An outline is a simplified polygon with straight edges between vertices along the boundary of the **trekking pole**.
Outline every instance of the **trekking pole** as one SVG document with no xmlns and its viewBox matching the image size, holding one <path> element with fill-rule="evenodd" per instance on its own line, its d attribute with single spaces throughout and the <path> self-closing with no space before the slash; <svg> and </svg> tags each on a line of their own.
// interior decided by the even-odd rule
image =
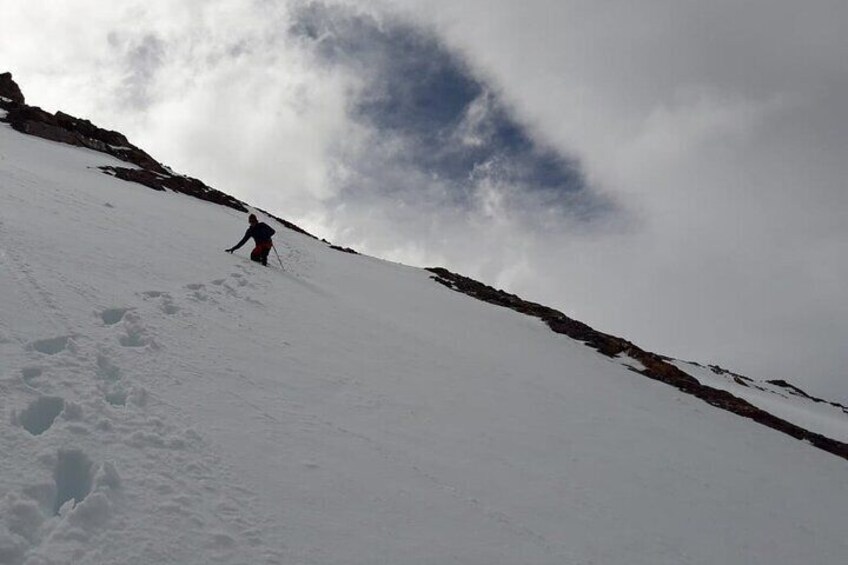
<svg viewBox="0 0 848 565">
<path fill-rule="evenodd" d="M 272 242 L 272 247 L 277 257 L 280 264 L 282 270 L 285 270 L 283 266 L 282 262 L 274 244 Z"/>
</svg>

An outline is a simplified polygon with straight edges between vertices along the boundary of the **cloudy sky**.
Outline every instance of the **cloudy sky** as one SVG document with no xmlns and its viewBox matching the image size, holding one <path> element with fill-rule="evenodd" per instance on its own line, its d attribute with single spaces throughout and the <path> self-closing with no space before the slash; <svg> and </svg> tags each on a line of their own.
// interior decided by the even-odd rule
<svg viewBox="0 0 848 565">
<path fill-rule="evenodd" d="M 75 114 L 124 133 L 163 162 L 249 202 L 271 210 L 328 239 L 380 257 L 420 266 L 443 265 L 550 306 L 656 352 L 720 365 L 760 378 L 786 378 L 817 393 L 848 401 L 848 110 L 848 4 L 843 0 L 782 1 L 596 0 L 327 0 L 154 0 L 100 1 L 4 0 L 0 32 L 0 71 L 11 70 L 31 104 Z M 232 243 L 210 241 L 210 250 Z"/>
</svg>

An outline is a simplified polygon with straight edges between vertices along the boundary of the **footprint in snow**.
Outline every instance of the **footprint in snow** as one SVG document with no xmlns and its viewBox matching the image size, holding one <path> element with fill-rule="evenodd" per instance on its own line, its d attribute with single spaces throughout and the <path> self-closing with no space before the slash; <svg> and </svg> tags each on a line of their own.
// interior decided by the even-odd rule
<svg viewBox="0 0 848 565">
<path fill-rule="evenodd" d="M 119 341 L 122 346 L 127 347 L 145 347 L 150 342 L 145 338 L 143 329 L 137 328 L 128 328 L 126 335 L 120 336 Z"/>
<path fill-rule="evenodd" d="M 170 296 L 166 296 L 168 297 L 163 298 L 160 308 L 162 312 L 168 315 L 173 315 L 179 312 L 180 308 L 174 304 Z"/>
<path fill-rule="evenodd" d="M 237 285 L 241 287 L 252 286 L 247 279 L 246 280 L 244 275 L 239 273 L 231 273 L 231 277 L 235 279 Z"/>
<path fill-rule="evenodd" d="M 105 325 L 110 326 L 118 323 L 123 320 L 124 316 L 132 308 L 111 308 L 100 312 L 100 316 L 102 320 Z"/>
<path fill-rule="evenodd" d="M 30 343 L 26 348 L 48 355 L 55 355 L 64 351 L 70 347 L 72 343 L 70 336 L 59 336 L 57 337 L 49 338 L 35 341 Z"/>
<path fill-rule="evenodd" d="M 156 347 L 155 342 L 147 334 L 146 328 L 142 324 L 139 317 L 135 314 L 131 313 L 127 313 L 124 318 L 123 322 L 125 334 L 119 337 L 120 344 L 125 347 L 143 347 L 147 346 Z"/>
<path fill-rule="evenodd" d="M 140 293 L 144 299 L 160 298 L 160 303 L 159 307 L 161 311 L 167 315 L 173 315 L 180 311 L 180 308 L 174 304 L 173 299 L 169 293 L 162 291 L 152 290 Z"/>
<path fill-rule="evenodd" d="M 104 392 L 104 398 L 111 406 L 120 407 L 126 406 L 128 398 L 128 393 L 121 385 L 117 385 Z"/>
<path fill-rule="evenodd" d="M 193 292 L 189 296 L 189 298 L 200 302 L 205 302 L 209 301 L 214 302 L 216 301 L 208 295 L 205 291 L 205 285 L 201 283 L 192 283 L 194 284 L 189 284 L 184 287 Z"/>
<path fill-rule="evenodd" d="M 13 416 L 13 422 L 27 430 L 26 431 L 35 436 L 41 435 L 51 427 L 58 416 L 64 409 L 64 401 L 61 397 L 47 396 L 42 396 L 30 403 L 23 411 Z"/>
<path fill-rule="evenodd" d="M 158 298 L 164 296 L 162 295 L 167 295 L 167 293 L 160 291 L 150 290 L 152 291 L 145 291 L 141 293 L 143 297 L 148 298 Z"/>
<path fill-rule="evenodd" d="M 43 374 L 43 368 L 36 366 L 29 366 L 25 367 L 21 370 L 21 376 L 23 380 L 27 385 L 32 386 L 36 383 L 33 382 Z"/>
<path fill-rule="evenodd" d="M 110 359 L 110 358 L 103 354 L 98 354 L 97 361 L 97 376 L 102 380 L 109 382 L 113 382 L 118 381 L 121 377 L 120 370 Z"/>
</svg>

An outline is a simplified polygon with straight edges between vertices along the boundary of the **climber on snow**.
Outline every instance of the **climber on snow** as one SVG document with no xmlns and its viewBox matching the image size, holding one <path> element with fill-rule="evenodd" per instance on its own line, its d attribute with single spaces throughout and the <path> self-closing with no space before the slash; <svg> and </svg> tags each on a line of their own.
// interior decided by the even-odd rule
<svg viewBox="0 0 848 565">
<path fill-rule="evenodd" d="M 250 258 L 253 261 L 260 262 L 262 265 L 267 266 L 267 259 L 270 252 L 273 247 L 273 243 L 271 238 L 274 234 L 275 230 L 263 222 L 259 222 L 254 214 L 250 214 L 248 221 L 250 225 L 241 241 L 231 248 L 224 250 L 227 252 L 232 253 L 244 245 L 251 236 L 255 242 L 255 247 L 251 253 Z"/>
</svg>

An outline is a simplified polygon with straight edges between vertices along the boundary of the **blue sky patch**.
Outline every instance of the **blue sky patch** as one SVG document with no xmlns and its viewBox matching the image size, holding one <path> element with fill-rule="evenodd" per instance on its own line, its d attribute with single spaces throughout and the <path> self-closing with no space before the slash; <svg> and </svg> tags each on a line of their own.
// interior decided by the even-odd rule
<svg viewBox="0 0 848 565">
<path fill-rule="evenodd" d="M 310 2 L 299 11 L 291 32 L 294 36 L 311 44 L 320 60 L 329 65 L 343 65 L 364 79 L 365 86 L 351 103 L 351 115 L 357 121 L 373 129 L 377 136 L 391 141 L 392 153 L 372 156 L 386 167 L 399 167 L 411 173 L 409 178 L 426 178 L 448 187 L 444 198 L 460 204 L 469 202 L 475 185 L 484 179 L 514 187 L 546 206 L 566 208 L 573 215 L 587 218 L 609 210 L 611 204 L 590 193 L 576 161 L 536 142 L 524 126 L 517 122 L 484 82 L 477 78 L 461 57 L 447 49 L 435 34 L 396 19 L 382 20 L 342 7 Z M 379 175 L 377 167 L 353 165 L 367 176 Z M 379 179 L 374 179 L 375 189 L 398 192 L 396 174 L 391 186 L 377 187 Z M 372 150 L 381 151 L 379 142 Z"/>
</svg>

